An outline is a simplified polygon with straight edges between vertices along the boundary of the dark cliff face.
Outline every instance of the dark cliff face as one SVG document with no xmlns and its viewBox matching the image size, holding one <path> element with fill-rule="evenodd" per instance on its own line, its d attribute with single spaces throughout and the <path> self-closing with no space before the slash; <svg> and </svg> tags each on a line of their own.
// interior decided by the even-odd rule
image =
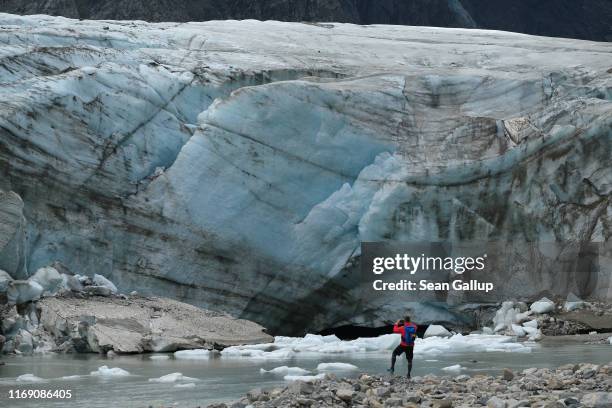
<svg viewBox="0 0 612 408">
<path fill-rule="evenodd" d="M 359 24 L 390 24 L 493 29 L 548 36 L 575 38 L 599 41 L 612 41 L 612 1 L 608 0 L 460 0 L 224 0 L 0 0 L 0 11 L 19 14 L 42 14 L 59 15 L 72 18 L 160 21 L 201 21 L 219 19 L 248 19 L 294 21 L 343 22 Z"/>
</svg>

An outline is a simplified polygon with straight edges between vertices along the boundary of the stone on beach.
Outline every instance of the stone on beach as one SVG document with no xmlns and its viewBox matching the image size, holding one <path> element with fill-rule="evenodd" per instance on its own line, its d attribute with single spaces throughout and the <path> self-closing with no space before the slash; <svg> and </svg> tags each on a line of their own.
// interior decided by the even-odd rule
<svg viewBox="0 0 612 408">
<path fill-rule="evenodd" d="M 605 365 L 579 364 L 561 367 L 554 369 L 532 367 L 516 373 L 506 368 L 501 377 L 478 374 L 449 377 L 432 375 L 416 376 L 409 380 L 402 376 L 375 375 L 363 374 L 356 378 L 340 378 L 329 376 L 304 380 L 296 379 L 285 387 L 270 389 L 257 389 L 250 392 L 237 405 L 225 404 L 223 408 L 249 405 L 254 408 L 272 408 L 304 406 L 323 407 L 436 407 L 466 407 L 485 406 L 491 408 L 509 408 L 530 407 L 555 408 L 584 406 L 585 408 L 610 407 L 611 392 L 605 390 L 609 383 L 609 376 L 612 372 L 612 362 Z"/>
</svg>

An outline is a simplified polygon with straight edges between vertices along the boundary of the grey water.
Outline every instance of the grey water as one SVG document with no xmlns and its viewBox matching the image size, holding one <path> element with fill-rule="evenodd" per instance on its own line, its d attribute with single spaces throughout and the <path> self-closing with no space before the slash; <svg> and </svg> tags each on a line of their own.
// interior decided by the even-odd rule
<svg viewBox="0 0 612 408">
<path fill-rule="evenodd" d="M 260 368 L 269 369 L 283 365 L 300 367 L 313 371 L 320 362 L 346 362 L 360 367 L 358 372 L 336 372 L 341 376 L 358 375 L 359 371 L 375 374 L 384 373 L 389 364 L 389 354 L 378 353 L 316 357 L 299 357 L 286 360 L 257 360 L 245 358 L 221 358 L 216 356 L 203 360 L 174 359 L 172 355 L 166 360 L 152 360 L 149 355 L 119 356 L 111 359 L 95 355 L 66 355 L 52 354 L 33 356 L 7 356 L 2 359 L 6 364 L 0 367 L 0 407 L 85 407 L 89 408 L 126 407 L 203 407 L 212 403 L 238 399 L 252 388 L 273 388 L 287 383 L 279 376 L 260 373 Z M 531 367 L 555 367 L 563 364 L 584 362 L 605 363 L 612 361 L 612 345 L 572 345 L 537 346 L 529 353 L 490 352 L 482 353 L 448 353 L 436 357 L 415 355 L 413 376 L 431 374 L 446 375 L 442 368 L 458 364 L 466 368 L 461 373 L 470 374 L 482 373 L 499 374 L 505 366 L 516 371 Z M 9 399 L 9 391 L 18 389 L 71 390 L 72 399 Z M 193 388 L 175 388 L 176 383 L 156 383 L 148 380 L 176 372 L 198 379 Z M 125 377 L 100 378 L 88 374 L 104 365 L 123 368 L 132 375 Z M 16 377 L 29 373 L 46 380 L 38 383 L 15 382 Z M 399 358 L 395 375 L 405 375 L 406 361 Z M 80 375 L 69 380 L 59 377 Z"/>
</svg>

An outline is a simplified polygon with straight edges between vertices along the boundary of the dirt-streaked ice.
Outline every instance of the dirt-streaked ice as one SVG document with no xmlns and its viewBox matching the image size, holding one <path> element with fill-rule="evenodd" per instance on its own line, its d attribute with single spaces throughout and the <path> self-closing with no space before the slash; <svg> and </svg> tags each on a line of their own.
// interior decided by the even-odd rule
<svg viewBox="0 0 612 408">
<path fill-rule="evenodd" d="M 612 295 L 610 262 L 599 262 L 601 269 L 589 277 L 559 272 L 559 262 L 572 256 L 511 247 L 485 275 L 497 290 L 487 295 L 479 292 L 391 293 L 367 301 L 362 295 L 367 283 L 357 284 L 361 241 L 610 242 L 612 177 L 610 169 L 612 115 L 610 70 L 611 44 L 539 37 L 494 31 L 415 27 L 239 21 L 216 21 L 186 24 L 71 20 L 57 17 L 0 15 L 0 212 L 5 236 L 0 243 L 0 265 L 19 280 L 58 260 L 75 273 L 106 276 L 124 291 L 164 295 L 259 322 L 276 333 L 292 334 L 348 325 L 381 327 L 410 309 L 419 323 L 441 322 L 448 327 L 475 324 L 461 306 L 495 302 L 521 294 L 528 301 L 546 291 L 609 299 Z M 323 344 L 323 352 L 337 352 L 349 345 Z M 350 343 L 355 352 L 369 345 Z M 453 275 L 421 277 L 451 280 Z"/>
</svg>

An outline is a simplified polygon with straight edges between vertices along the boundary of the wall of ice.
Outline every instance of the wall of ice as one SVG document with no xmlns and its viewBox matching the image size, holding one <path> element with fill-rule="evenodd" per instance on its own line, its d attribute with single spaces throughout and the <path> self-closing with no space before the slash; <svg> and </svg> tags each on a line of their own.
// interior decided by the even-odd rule
<svg viewBox="0 0 612 408">
<path fill-rule="evenodd" d="M 57 260 L 76 273 L 106 275 L 122 289 L 161 294 L 254 320 L 278 332 L 293 333 L 352 324 L 380 327 L 410 308 L 422 321 L 469 325 L 465 307 L 516 297 L 535 299 L 555 285 L 597 298 L 612 298 L 610 253 L 603 254 L 600 273 L 585 280 L 574 276 L 560 280 L 551 264 L 518 257 L 511 271 L 499 271 L 490 277 L 501 288 L 494 299 L 480 294 L 394 295 L 364 304 L 355 285 L 360 241 L 452 241 L 489 240 L 610 242 L 612 119 L 609 44 L 472 30 L 380 26 L 324 25 L 248 21 L 175 24 L 80 21 L 46 17 L 20 17 L 0 14 L 0 189 L 24 208 L 0 201 L 0 228 L 7 238 L 0 240 L 0 267 L 22 278 Z"/>
</svg>

